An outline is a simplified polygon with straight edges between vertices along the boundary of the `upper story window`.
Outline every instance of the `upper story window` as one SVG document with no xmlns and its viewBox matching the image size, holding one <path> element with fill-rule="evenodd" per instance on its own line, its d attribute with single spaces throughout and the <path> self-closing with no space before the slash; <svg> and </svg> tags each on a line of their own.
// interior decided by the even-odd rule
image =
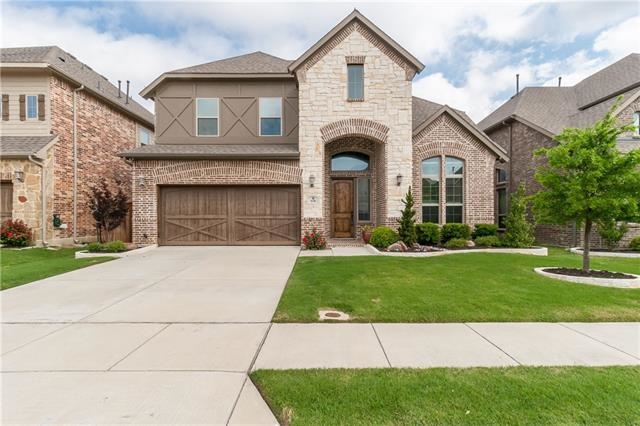
<svg viewBox="0 0 640 426">
<path fill-rule="evenodd" d="M 38 96 L 36 95 L 27 95 L 26 98 L 26 118 L 29 119 L 37 119 L 38 117 Z"/>
<path fill-rule="evenodd" d="M 634 120 L 634 128 L 635 128 L 634 132 L 634 136 L 640 136 L 640 111 L 636 111 L 633 116 Z"/>
<path fill-rule="evenodd" d="M 369 157 L 368 155 L 356 152 L 342 152 L 331 157 L 331 171 L 364 171 L 369 170 Z"/>
<path fill-rule="evenodd" d="M 353 101 L 360 101 L 364 99 L 364 64 L 347 64 L 348 80 L 348 100 Z"/>
<path fill-rule="evenodd" d="M 259 98 L 259 116 L 260 136 L 282 136 L 282 98 L 278 97 L 268 98 Z"/>
<path fill-rule="evenodd" d="M 507 182 L 508 178 L 508 174 L 507 170 L 503 169 L 496 169 L 496 183 L 503 183 Z"/>
<path fill-rule="evenodd" d="M 196 118 L 197 136 L 218 136 L 219 132 L 219 98 L 198 98 L 196 101 Z"/>
<path fill-rule="evenodd" d="M 138 141 L 140 146 L 149 145 L 151 142 L 151 135 L 150 131 L 145 128 L 141 127 L 139 127 L 138 134 Z"/>
</svg>

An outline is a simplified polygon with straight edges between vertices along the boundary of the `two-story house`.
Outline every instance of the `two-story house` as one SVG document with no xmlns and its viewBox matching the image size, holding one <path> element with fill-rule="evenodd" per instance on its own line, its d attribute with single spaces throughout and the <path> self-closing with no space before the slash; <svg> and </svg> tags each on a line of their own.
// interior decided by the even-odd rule
<svg viewBox="0 0 640 426">
<path fill-rule="evenodd" d="M 316 228 L 333 240 L 358 238 L 363 225 L 397 225 L 404 196 L 411 187 L 418 204 L 420 221 L 482 223 L 494 221 L 494 166 L 497 160 L 506 161 L 506 151 L 488 138 L 463 112 L 412 96 L 412 79 L 424 68 L 423 64 L 361 14 L 355 10 L 295 61 L 285 60 L 259 52 L 164 73 L 141 92 L 141 96 L 156 101 L 156 143 L 122 153 L 134 163 L 133 192 L 133 241 L 171 245 L 235 245 L 300 244 L 301 232 Z"/>
<path fill-rule="evenodd" d="M 526 87 L 480 122 L 479 127 L 508 152 L 510 162 L 498 165 L 497 178 L 497 207 L 498 223 L 502 222 L 508 211 L 508 197 L 520 184 L 524 184 L 529 195 L 541 189 L 534 177 L 542 159 L 533 155 L 537 149 L 555 145 L 554 136 L 567 127 L 584 127 L 592 125 L 604 116 L 621 95 L 622 99 L 613 114 L 624 124 L 635 123 L 635 131 L 624 135 L 618 141 L 618 148 L 624 152 L 640 148 L 640 54 L 634 53 L 595 73 L 573 86 L 559 87 Z M 581 244 L 582 233 L 575 226 L 537 224 L 536 229 L 536 239 L 541 243 L 565 246 L 576 246 Z M 630 224 L 629 231 L 621 242 L 624 247 L 635 236 L 640 235 L 640 224 Z M 596 246 L 603 245 L 595 231 L 591 242 Z"/>
<path fill-rule="evenodd" d="M 34 229 L 35 241 L 59 244 L 94 240 L 97 231 L 89 207 L 91 193 L 89 188 L 102 178 L 122 180 L 126 190 L 130 192 L 131 178 L 131 166 L 118 156 L 121 151 L 153 142 L 154 119 L 152 114 L 130 98 L 128 94 L 70 54 L 55 46 L 0 48 L 0 90 L 2 95 L 0 129 L 0 170 L 1 218 L 21 219 Z"/>
</svg>

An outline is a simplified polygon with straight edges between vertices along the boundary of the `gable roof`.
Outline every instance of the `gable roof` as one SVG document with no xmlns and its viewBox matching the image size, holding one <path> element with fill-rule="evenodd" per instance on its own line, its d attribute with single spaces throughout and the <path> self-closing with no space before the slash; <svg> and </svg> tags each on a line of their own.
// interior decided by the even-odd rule
<svg viewBox="0 0 640 426">
<path fill-rule="evenodd" d="M 37 155 L 57 139 L 57 135 L 33 136 L 4 136 L 0 136 L 0 150 L 3 158 L 25 158 L 31 155 Z"/>
<path fill-rule="evenodd" d="M 452 108 L 447 105 L 443 105 L 413 96 L 412 101 L 412 120 L 413 136 L 418 134 L 436 119 L 443 114 L 447 114 L 478 139 L 482 142 L 501 160 L 508 160 L 505 150 L 492 140 L 482 131 L 478 127 L 468 115 L 462 111 Z"/>
<path fill-rule="evenodd" d="M 395 51 L 419 73 L 424 69 L 424 65 L 416 58 L 369 20 L 356 9 L 346 17 L 317 42 L 305 52 L 289 66 L 289 70 L 293 72 L 308 60 L 313 54 L 319 50 L 333 38 L 337 34 L 353 22 L 358 22 L 374 33 L 378 37 L 385 42 L 385 44 Z"/>
<path fill-rule="evenodd" d="M 221 74 L 289 74 L 288 67 L 292 61 L 283 59 L 260 51 L 237 56 L 180 69 L 169 71 L 169 74 L 196 73 Z"/>
<path fill-rule="evenodd" d="M 89 66 L 76 59 L 73 55 L 56 46 L 34 46 L 28 47 L 0 48 L 0 67 L 17 67 L 33 65 L 47 67 L 60 76 L 75 83 L 79 86 L 84 85 L 85 89 L 100 99 L 107 102 L 138 121 L 153 129 L 154 125 L 154 115 L 138 103 L 131 99 L 125 104 L 126 95 L 122 94 L 118 98 L 118 88 L 109 82 L 107 78 L 95 71 Z"/>
<path fill-rule="evenodd" d="M 634 53 L 605 68 L 586 78 L 574 86 L 562 87 L 527 87 L 499 107 L 478 123 L 480 128 L 486 131 L 499 126 L 504 121 L 511 119 L 519 120 L 535 128 L 550 137 L 560 132 L 566 127 L 581 127 L 590 125 L 602 117 L 615 102 L 617 96 L 622 95 L 625 101 L 632 97 L 637 95 L 640 90 L 640 54 Z"/>
</svg>

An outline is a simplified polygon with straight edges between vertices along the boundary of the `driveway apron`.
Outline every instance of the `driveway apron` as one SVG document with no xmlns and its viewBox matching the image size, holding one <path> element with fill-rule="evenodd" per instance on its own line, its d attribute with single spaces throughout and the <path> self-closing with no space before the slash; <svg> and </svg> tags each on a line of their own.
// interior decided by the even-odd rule
<svg viewBox="0 0 640 426">
<path fill-rule="evenodd" d="M 132 423 L 275 424 L 276 420 L 247 376 L 268 330 L 270 321 L 299 252 L 296 247 L 162 247 L 144 253 L 79 270 L 4 291 L 0 294 L 2 311 L 2 423 Z"/>
</svg>

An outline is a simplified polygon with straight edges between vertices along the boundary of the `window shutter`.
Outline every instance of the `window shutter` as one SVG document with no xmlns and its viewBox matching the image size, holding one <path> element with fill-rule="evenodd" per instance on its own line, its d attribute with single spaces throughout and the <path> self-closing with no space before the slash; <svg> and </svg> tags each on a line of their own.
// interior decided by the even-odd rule
<svg viewBox="0 0 640 426">
<path fill-rule="evenodd" d="M 8 121 L 9 119 L 9 95 L 7 94 L 2 94 L 2 120 L 4 121 Z"/>
<path fill-rule="evenodd" d="M 19 113 L 20 121 L 25 121 L 26 119 L 26 112 L 25 95 L 19 95 Z"/>
<path fill-rule="evenodd" d="M 45 119 L 45 95 L 41 94 L 39 95 L 38 96 L 38 117 L 39 121 L 44 121 Z"/>
</svg>

